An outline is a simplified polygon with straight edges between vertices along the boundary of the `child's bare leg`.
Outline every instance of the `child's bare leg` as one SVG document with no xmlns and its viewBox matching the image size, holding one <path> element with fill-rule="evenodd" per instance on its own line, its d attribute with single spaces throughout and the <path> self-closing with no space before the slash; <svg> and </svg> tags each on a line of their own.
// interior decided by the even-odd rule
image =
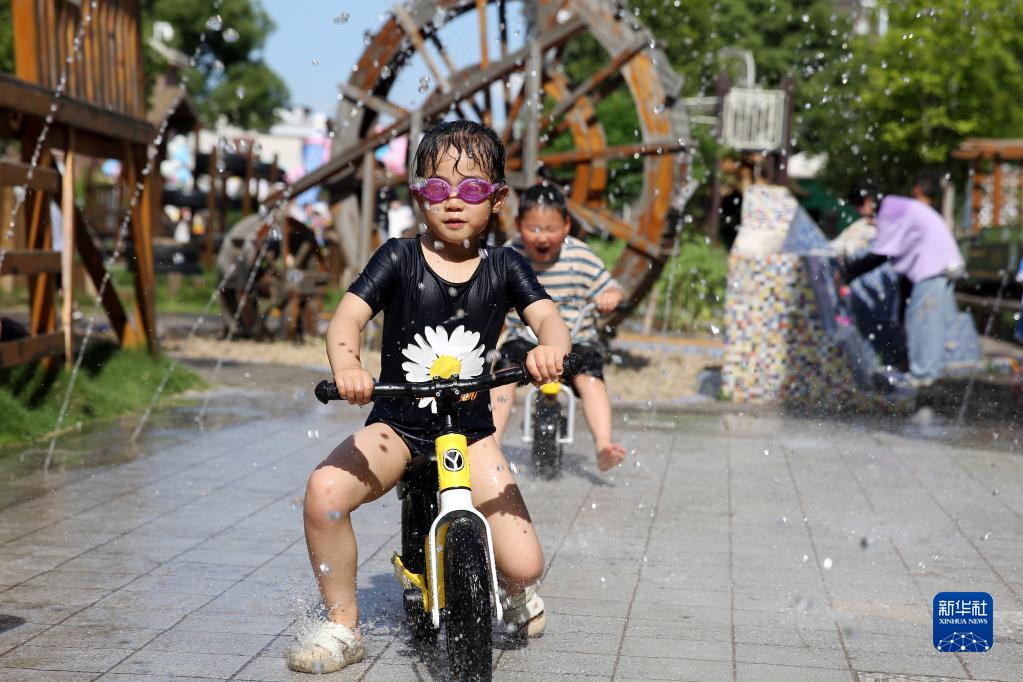
<svg viewBox="0 0 1023 682">
<path fill-rule="evenodd" d="M 471 445 L 469 449 L 469 457 L 473 504 L 487 519 L 492 531 L 496 567 L 506 591 L 516 593 L 535 582 L 541 577 L 544 567 L 544 560 L 539 541 L 519 489 L 503 454 L 494 438 L 485 438 Z"/>
<path fill-rule="evenodd" d="M 359 621 L 356 595 L 357 546 L 349 514 L 362 504 L 376 499 L 392 488 L 401 479 L 410 456 L 407 446 L 388 425 L 377 423 L 361 429 L 334 449 L 310 476 L 306 491 L 304 510 L 304 526 L 310 561 L 328 612 L 328 619 L 354 629 Z"/>
<path fill-rule="evenodd" d="M 490 394 L 492 410 L 492 415 L 495 427 L 494 439 L 498 445 L 502 442 L 503 434 L 507 426 L 515 397 L 515 392 L 516 386 L 513 384 L 498 387 L 490 390 Z"/>
<path fill-rule="evenodd" d="M 596 444 L 598 468 L 603 471 L 619 464 L 624 460 L 625 452 L 621 445 L 612 441 L 611 414 L 611 405 L 605 382 L 601 379 L 588 375 L 580 374 L 573 379 L 573 383 L 582 401 L 584 415 Z"/>
</svg>

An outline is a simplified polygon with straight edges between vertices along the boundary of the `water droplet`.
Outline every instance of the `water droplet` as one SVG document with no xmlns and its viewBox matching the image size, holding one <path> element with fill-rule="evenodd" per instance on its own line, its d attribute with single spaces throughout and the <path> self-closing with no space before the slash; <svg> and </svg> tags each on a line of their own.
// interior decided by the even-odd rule
<svg viewBox="0 0 1023 682">
<path fill-rule="evenodd" d="M 833 562 L 831 558 L 827 556 L 824 560 L 822 565 L 825 570 L 829 570 L 833 567 Z"/>
<path fill-rule="evenodd" d="M 209 18 L 206 24 L 207 28 L 212 31 L 220 31 L 223 25 L 222 17 L 218 14 L 219 15 L 214 15 Z"/>
<path fill-rule="evenodd" d="M 595 502 L 591 504 L 591 509 L 596 509 L 597 505 L 596 502 Z"/>
<path fill-rule="evenodd" d="M 233 28 L 229 28 L 223 32 L 223 38 L 227 43 L 232 44 L 238 41 L 240 37 L 238 31 Z"/>
<path fill-rule="evenodd" d="M 325 563 L 320 563 L 319 568 L 320 572 L 324 574 L 328 574 L 331 570 L 331 568 L 329 564 Z"/>
<path fill-rule="evenodd" d="M 768 449 L 764 449 L 763 453 L 764 455 L 765 456 L 770 456 L 770 453 Z"/>
<path fill-rule="evenodd" d="M 349 13 L 343 11 L 336 16 L 335 16 L 333 20 L 335 24 L 340 25 L 346 24 L 349 21 L 350 17 Z"/>
<path fill-rule="evenodd" d="M 312 61 L 312 65 L 314 66 L 318 66 L 319 64 L 320 63 L 318 58 L 313 58 Z"/>
<path fill-rule="evenodd" d="M 420 78 L 418 90 L 419 93 L 425 93 L 429 89 L 430 85 L 430 77 L 425 75 Z"/>
<path fill-rule="evenodd" d="M 986 541 L 987 540 L 990 538 L 991 534 L 992 533 L 986 533 L 982 538 L 982 540 Z"/>
<path fill-rule="evenodd" d="M 329 521 L 336 521 L 340 519 L 342 515 L 340 511 L 334 510 L 329 510 L 326 515 Z"/>
</svg>

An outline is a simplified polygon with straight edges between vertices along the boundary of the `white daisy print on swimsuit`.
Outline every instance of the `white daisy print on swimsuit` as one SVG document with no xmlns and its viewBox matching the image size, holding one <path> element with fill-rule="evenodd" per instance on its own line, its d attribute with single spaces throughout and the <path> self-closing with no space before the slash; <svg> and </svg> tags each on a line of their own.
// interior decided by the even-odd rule
<svg viewBox="0 0 1023 682">
<path fill-rule="evenodd" d="M 482 375 L 485 362 L 483 344 L 477 345 L 480 339 L 480 333 L 466 330 L 463 325 L 459 325 L 449 335 L 444 326 L 426 327 L 423 335 L 415 334 L 414 343 L 410 343 L 401 353 L 410 360 L 401 365 L 406 374 L 406 380 L 410 382 L 425 382 L 437 377 L 446 379 L 456 374 L 462 379 L 473 378 Z M 433 413 L 437 412 L 436 402 L 433 396 L 419 399 L 418 407 L 423 408 L 429 406 Z"/>
</svg>

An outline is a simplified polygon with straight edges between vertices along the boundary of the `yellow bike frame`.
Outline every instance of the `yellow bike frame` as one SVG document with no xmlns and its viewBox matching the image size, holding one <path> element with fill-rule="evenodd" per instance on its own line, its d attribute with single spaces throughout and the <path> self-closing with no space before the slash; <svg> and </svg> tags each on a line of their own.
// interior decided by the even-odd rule
<svg viewBox="0 0 1023 682">
<path fill-rule="evenodd" d="M 444 551 L 448 524 L 452 515 L 461 516 L 467 513 L 476 516 L 481 522 L 485 531 L 491 577 L 495 617 L 500 621 L 504 615 L 499 595 L 491 529 L 485 518 L 472 504 L 467 440 L 463 434 L 450 433 L 439 436 L 435 441 L 435 446 L 438 474 L 439 511 L 426 538 L 426 571 L 424 575 L 414 574 L 406 569 L 397 553 L 393 554 L 392 561 L 398 579 L 405 589 L 418 588 L 422 592 L 424 609 L 429 610 L 434 627 L 440 628 L 440 609 L 445 606 L 444 589 Z"/>
</svg>

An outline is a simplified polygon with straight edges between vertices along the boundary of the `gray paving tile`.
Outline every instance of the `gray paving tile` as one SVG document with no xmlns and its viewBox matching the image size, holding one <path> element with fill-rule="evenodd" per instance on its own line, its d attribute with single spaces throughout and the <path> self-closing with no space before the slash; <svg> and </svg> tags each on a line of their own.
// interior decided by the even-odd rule
<svg viewBox="0 0 1023 682">
<path fill-rule="evenodd" d="M 616 657 L 612 654 L 587 654 L 577 653 L 567 657 L 563 652 L 537 651 L 527 648 L 522 650 L 506 651 L 500 658 L 494 670 L 529 673 L 540 675 L 549 673 L 558 674 L 577 674 L 581 676 L 592 675 L 608 676 L 612 674 Z"/>
<path fill-rule="evenodd" d="M 55 625 L 33 639 L 32 644 L 36 646 L 50 646 L 64 648 L 88 649 L 92 648 L 115 649 L 130 651 L 139 649 L 158 635 L 162 631 L 152 628 L 134 628 L 112 624 L 105 626 L 99 625 L 83 626 Z"/>
<path fill-rule="evenodd" d="M 176 675 L 227 679 L 244 666 L 249 660 L 249 656 L 239 655 L 171 652 L 144 649 L 135 653 L 114 668 L 109 672 L 151 675 L 170 677 Z"/>
<path fill-rule="evenodd" d="M 736 642 L 735 647 L 735 660 L 739 662 L 803 667 L 849 669 L 844 654 L 840 649 L 818 649 L 800 646 L 790 647 L 783 647 L 771 645 Z"/>
<path fill-rule="evenodd" d="M 104 672 L 116 664 L 130 654 L 130 650 L 122 649 L 106 649 L 94 648 L 86 649 L 49 646 L 35 646 L 31 644 L 24 644 L 0 657 L 0 667 L 24 668 L 46 671 Z"/>
<path fill-rule="evenodd" d="M 173 629 L 158 636 L 146 645 L 145 650 L 191 653 L 243 655 L 253 656 L 260 652 L 275 638 L 271 635 L 257 635 L 237 633 L 194 632 Z"/>
<path fill-rule="evenodd" d="M 37 680 L 44 679 L 48 682 L 89 682 L 96 679 L 96 673 L 68 672 L 64 671 L 48 670 L 44 672 L 37 669 L 21 668 L 0 668 L 0 682 L 33 682 Z"/>
<path fill-rule="evenodd" d="M 850 676 L 848 669 L 832 669 L 817 667 L 806 667 L 764 664 L 760 663 L 747 663 L 739 662 L 736 666 L 736 682 L 792 682 L 796 680 L 811 680 L 815 682 L 849 682 Z"/>
<path fill-rule="evenodd" d="M 622 641 L 621 656 L 722 661 L 732 662 L 732 644 L 727 638 L 714 641 L 707 640 L 699 641 L 680 639 L 650 638 L 627 635 Z"/>
<path fill-rule="evenodd" d="M 703 660 L 691 660 L 667 658 L 639 657 L 628 657 L 624 656 L 619 659 L 615 680 L 670 680 L 688 682 L 726 682 L 732 679 L 732 664 L 728 662 Z"/>
</svg>

